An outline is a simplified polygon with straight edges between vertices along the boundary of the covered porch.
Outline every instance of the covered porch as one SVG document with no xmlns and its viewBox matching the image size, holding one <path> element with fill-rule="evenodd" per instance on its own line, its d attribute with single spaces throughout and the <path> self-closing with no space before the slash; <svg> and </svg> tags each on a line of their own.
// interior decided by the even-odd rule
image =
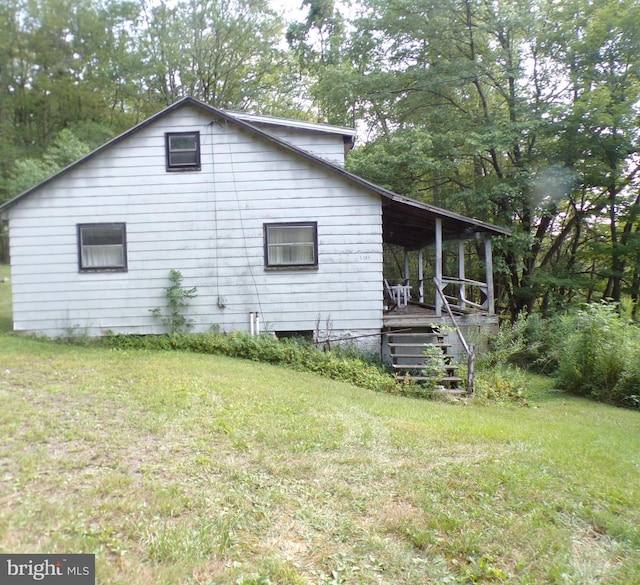
<svg viewBox="0 0 640 585">
<path fill-rule="evenodd" d="M 392 321 L 402 314 L 409 316 L 409 305 L 415 305 L 411 320 L 433 318 L 438 319 L 443 316 L 443 298 L 437 291 L 438 285 L 452 310 L 458 315 L 495 316 L 492 237 L 510 235 L 510 230 L 397 195 L 383 204 L 383 239 L 387 254 L 393 254 L 393 267 L 387 261 L 384 268 L 386 320 Z M 469 258 L 473 259 L 473 278 L 468 277 L 468 266 Z"/>
<path fill-rule="evenodd" d="M 403 197 L 395 196 L 383 204 L 383 240 L 386 255 L 393 254 L 393 261 L 384 263 L 385 310 L 383 316 L 382 359 L 392 365 L 400 379 L 425 380 L 425 346 L 434 345 L 442 350 L 447 374 L 438 380 L 453 392 L 472 391 L 475 351 L 485 345 L 490 335 L 498 331 L 498 318 L 495 309 L 492 238 L 510 235 L 510 230 Z M 467 364 L 467 382 L 458 377 L 458 364 L 464 360 Z"/>
</svg>

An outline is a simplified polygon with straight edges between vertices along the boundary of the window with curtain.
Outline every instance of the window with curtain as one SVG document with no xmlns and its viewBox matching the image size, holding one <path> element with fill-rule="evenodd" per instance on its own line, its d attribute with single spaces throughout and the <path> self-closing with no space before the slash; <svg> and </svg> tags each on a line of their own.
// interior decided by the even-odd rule
<svg viewBox="0 0 640 585">
<path fill-rule="evenodd" d="M 126 271 L 127 267 L 126 242 L 126 223 L 112 223 L 108 224 L 78 224 L 79 271 Z"/>
<path fill-rule="evenodd" d="M 265 252 L 265 267 L 313 267 L 318 265 L 317 236 L 317 222 L 305 222 L 301 223 L 286 223 L 264 224 Z"/>
<path fill-rule="evenodd" d="M 201 170 L 200 149 L 200 132 L 182 132 L 180 133 L 169 133 L 165 134 L 166 159 L 166 167 L 168 171 L 193 170 Z"/>
</svg>

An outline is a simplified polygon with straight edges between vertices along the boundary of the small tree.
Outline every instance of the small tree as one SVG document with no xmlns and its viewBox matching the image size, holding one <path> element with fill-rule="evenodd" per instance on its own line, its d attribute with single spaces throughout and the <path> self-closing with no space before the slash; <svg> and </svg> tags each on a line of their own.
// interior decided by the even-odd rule
<svg viewBox="0 0 640 585">
<path fill-rule="evenodd" d="M 172 334 L 185 332 L 191 329 L 193 321 L 185 316 L 185 311 L 189 305 L 189 301 L 197 296 L 197 287 L 186 289 L 182 286 L 183 276 L 179 270 L 172 269 L 169 274 L 170 286 L 166 288 L 167 314 L 163 315 L 161 308 L 157 307 L 149 310 L 153 316 L 160 320 L 161 323 L 167 327 Z"/>
<path fill-rule="evenodd" d="M 424 385 L 429 389 L 434 389 L 441 384 L 442 380 L 447 374 L 445 356 L 441 348 L 434 344 L 426 344 L 422 353 L 427 358 L 421 372 L 426 379 Z"/>
</svg>

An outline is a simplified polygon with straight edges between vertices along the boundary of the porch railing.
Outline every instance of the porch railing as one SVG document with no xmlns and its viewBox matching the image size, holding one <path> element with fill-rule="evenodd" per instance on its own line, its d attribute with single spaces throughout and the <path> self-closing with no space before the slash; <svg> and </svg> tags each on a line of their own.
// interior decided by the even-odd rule
<svg viewBox="0 0 640 585">
<path fill-rule="evenodd" d="M 434 282 L 436 290 L 452 322 L 462 346 L 467 356 L 467 381 L 466 385 L 468 393 L 473 393 L 474 387 L 474 382 L 475 354 L 472 346 L 468 344 L 455 318 L 447 297 L 444 293 L 442 288 L 437 278 L 434 278 Z"/>
<path fill-rule="evenodd" d="M 451 309 L 455 309 L 461 313 L 479 311 L 490 314 L 494 311 L 490 301 L 491 297 L 489 287 L 487 283 L 464 278 L 448 277 L 442 277 L 440 284 L 436 278 L 434 281 L 439 289 L 440 298 L 446 300 Z M 469 299 L 467 293 L 469 287 L 474 287 L 480 290 L 481 294 L 484 297 L 481 303 L 477 303 Z M 446 290 L 448 286 L 456 287 L 455 294 L 449 294 Z M 435 307 L 438 309 L 438 302 Z"/>
</svg>

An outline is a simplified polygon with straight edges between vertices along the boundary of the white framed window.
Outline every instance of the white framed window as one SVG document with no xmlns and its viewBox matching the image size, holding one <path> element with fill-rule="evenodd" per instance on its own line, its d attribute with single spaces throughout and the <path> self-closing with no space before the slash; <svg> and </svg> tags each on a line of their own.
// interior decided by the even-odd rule
<svg viewBox="0 0 640 585">
<path fill-rule="evenodd" d="M 318 263 L 317 222 L 293 222 L 291 223 L 272 223 L 264 224 L 265 267 L 270 268 L 285 268 L 316 267 Z"/>
<path fill-rule="evenodd" d="M 193 132 L 165 133 L 166 164 L 167 171 L 201 170 L 200 149 L 200 132 Z"/>
<path fill-rule="evenodd" d="M 78 234 L 79 268 L 80 272 L 113 271 L 127 271 L 126 223 L 97 223 L 95 224 L 81 224 L 77 225 Z"/>
</svg>

